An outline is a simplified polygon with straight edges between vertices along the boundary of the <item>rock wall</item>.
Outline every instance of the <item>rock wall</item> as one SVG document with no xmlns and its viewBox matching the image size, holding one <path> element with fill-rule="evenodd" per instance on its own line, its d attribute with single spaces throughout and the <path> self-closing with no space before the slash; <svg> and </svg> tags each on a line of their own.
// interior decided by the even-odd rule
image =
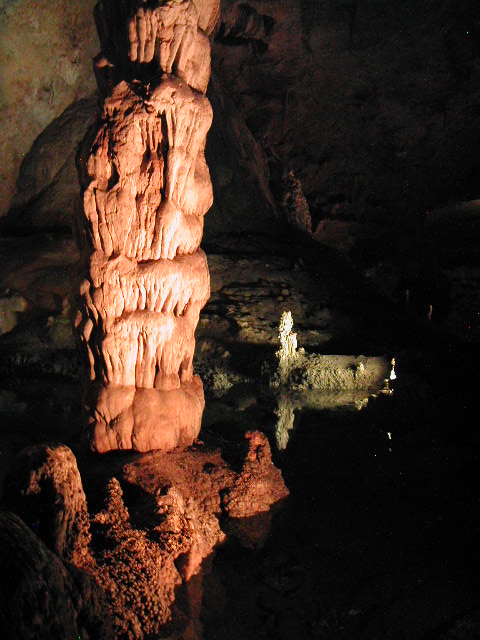
<svg viewBox="0 0 480 640">
<path fill-rule="evenodd" d="M 214 71 L 219 80 L 216 101 L 220 106 L 230 91 L 237 111 L 269 158 L 273 191 L 279 183 L 278 202 L 285 198 L 282 180 L 291 171 L 300 184 L 311 214 L 312 230 L 319 240 L 346 251 L 367 242 L 385 260 L 393 247 L 387 236 L 423 223 L 426 212 L 448 200 L 475 196 L 480 174 L 476 150 L 480 140 L 479 91 L 480 81 L 480 24 L 473 0 L 422 3 L 379 0 L 367 3 L 296 0 L 286 3 L 275 0 L 253 0 L 247 4 L 223 0 L 214 46 Z M 91 11 L 94 3 L 29 0 L 1 4 L 2 84 L 2 167 L 0 215 L 8 210 L 20 161 L 39 132 L 75 98 L 93 90 L 89 59 L 97 50 Z M 258 205 L 250 170 L 246 172 L 245 189 L 239 188 L 238 169 L 226 156 L 242 155 L 242 142 L 231 145 L 232 130 L 228 117 L 214 116 L 211 161 L 219 158 L 218 172 L 212 163 L 213 184 L 220 195 L 208 223 L 221 231 L 225 215 L 244 221 L 246 228 L 255 228 L 255 221 L 270 223 L 269 206 Z M 12 217 L 17 219 L 29 208 L 24 224 L 46 225 L 42 220 L 68 219 L 64 204 L 53 209 L 52 189 L 25 200 L 31 173 L 23 171 Z M 83 55 L 69 58 L 76 47 Z M 261 212 L 257 217 L 249 214 L 255 207 Z"/>
<path fill-rule="evenodd" d="M 385 234 L 404 232 L 407 227 L 422 224 L 427 210 L 441 202 L 479 189 L 480 175 L 477 149 L 480 138 L 479 90 L 480 84 L 480 22 L 474 1 L 430 2 L 375 0 L 368 2 L 301 0 L 286 3 L 273 0 L 252 0 L 246 5 L 224 0 L 212 58 L 215 72 L 228 84 L 238 109 L 252 133 L 270 157 L 270 166 L 278 181 L 290 170 L 299 179 L 310 209 L 313 230 L 319 240 L 347 251 L 353 244 L 371 238 L 375 248 L 387 258 L 393 244 L 385 242 Z"/>
<path fill-rule="evenodd" d="M 98 41 L 91 14 L 96 0 L 1 0 L 0 5 L 0 126 L 2 133 L 0 140 L 0 216 L 4 216 L 8 210 L 15 192 L 15 185 L 20 165 L 37 136 L 75 100 L 89 96 L 96 89 L 91 71 L 91 59 L 98 50 Z"/>
</svg>

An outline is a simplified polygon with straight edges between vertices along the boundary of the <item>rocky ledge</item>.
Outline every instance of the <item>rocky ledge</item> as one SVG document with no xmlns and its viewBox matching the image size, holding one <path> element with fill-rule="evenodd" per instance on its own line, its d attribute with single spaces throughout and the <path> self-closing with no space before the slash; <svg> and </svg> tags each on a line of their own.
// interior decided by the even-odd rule
<svg viewBox="0 0 480 640">
<path fill-rule="evenodd" d="M 154 451 L 147 454 L 128 453 L 101 457 L 88 453 L 79 456 L 79 467 L 72 451 L 62 444 L 32 446 L 22 451 L 13 461 L 5 479 L 0 527 L 2 577 L 0 581 L 3 609 L 0 616 L 3 629 L 9 629 L 9 638 L 48 638 L 53 631 L 60 637 L 134 639 L 153 638 L 164 632 L 178 637 L 200 638 L 202 629 L 194 605 L 201 603 L 201 590 L 188 597 L 189 580 L 200 571 L 202 564 L 227 537 L 225 531 L 244 545 L 257 547 L 268 534 L 271 508 L 289 495 L 281 474 L 273 465 L 268 441 L 262 433 L 254 431 L 246 433 L 244 442 L 216 447 L 197 441 L 191 448 L 170 452 Z M 187 590 L 187 597 L 176 597 L 182 588 Z M 35 611 L 35 620 L 30 620 L 29 611 Z"/>
</svg>

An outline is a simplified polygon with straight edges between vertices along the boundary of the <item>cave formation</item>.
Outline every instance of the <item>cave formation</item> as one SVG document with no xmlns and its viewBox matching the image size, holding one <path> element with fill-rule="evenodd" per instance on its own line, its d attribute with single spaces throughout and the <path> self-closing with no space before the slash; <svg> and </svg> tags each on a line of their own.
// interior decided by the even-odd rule
<svg viewBox="0 0 480 640">
<path fill-rule="evenodd" d="M 0 172 L 0 459 L 0 627 L 6 637 L 153 638 L 307 638 L 468 640 L 480 634 L 478 559 L 478 448 L 477 411 L 480 268 L 479 263 L 480 22 L 475 0 L 444 1 L 256 0 L 249 2 L 144 2 L 81 0 L 0 0 L 1 103 Z M 83 346 L 77 351 L 71 317 Z"/>
<path fill-rule="evenodd" d="M 194 335 L 201 309 L 209 297 L 209 274 L 205 255 L 199 247 L 203 230 L 203 217 L 213 203 L 212 186 L 204 155 L 206 136 L 212 120 L 211 108 L 205 94 L 210 72 L 209 22 L 218 9 L 216 2 L 202 4 L 200 16 L 193 2 L 170 2 L 152 5 L 133 2 L 115 3 L 104 1 L 96 6 L 95 13 L 102 49 L 95 62 L 96 77 L 105 97 L 101 125 L 85 145 L 78 159 L 82 203 L 77 222 L 77 238 L 84 266 L 79 276 L 74 322 L 84 354 L 85 405 L 91 446 L 98 452 L 131 448 L 136 450 L 169 449 L 192 443 L 199 433 L 204 403 L 201 379 L 193 374 Z M 198 23 L 207 25 L 206 33 L 199 28 Z"/>
</svg>

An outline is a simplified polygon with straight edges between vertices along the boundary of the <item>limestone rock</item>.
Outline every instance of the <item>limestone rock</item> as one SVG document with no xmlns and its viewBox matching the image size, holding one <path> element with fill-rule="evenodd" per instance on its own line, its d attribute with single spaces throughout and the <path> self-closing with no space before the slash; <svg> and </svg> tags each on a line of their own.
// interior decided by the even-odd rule
<svg viewBox="0 0 480 640">
<path fill-rule="evenodd" d="M 205 405 L 202 382 L 198 376 L 193 376 L 191 381 L 182 383 L 179 388 L 169 390 L 137 388 L 133 385 L 129 386 L 111 384 L 97 387 L 92 386 L 84 398 L 90 442 L 93 449 L 101 453 L 116 449 L 133 449 L 144 452 L 156 449 L 170 450 L 176 447 L 190 444 L 197 436 L 200 430 L 202 413 Z"/>
<path fill-rule="evenodd" d="M 90 71 L 91 59 L 98 47 L 98 42 L 93 29 L 91 13 L 95 0 L 35 0 L 17 0 L 13 2 L 3 0 L 0 4 L 0 55 L 2 62 L 1 72 L 0 125 L 2 132 L 0 143 L 0 217 L 7 215 L 15 189 L 15 185 L 20 165 L 36 137 L 73 102 L 91 95 L 95 88 Z"/>
<path fill-rule="evenodd" d="M 193 373 L 194 335 L 200 312 L 209 295 L 209 276 L 206 258 L 199 248 L 203 230 L 203 217 L 213 202 L 212 187 L 204 155 L 206 135 L 212 121 L 212 109 L 205 93 L 210 74 L 210 45 L 207 37 L 198 27 L 199 14 L 192 0 L 166 0 L 160 3 L 100 0 L 94 12 L 103 52 L 96 59 L 97 82 L 105 97 L 100 129 L 87 136 L 77 159 L 81 198 L 74 224 L 81 257 L 73 320 L 84 355 L 85 412 L 91 446 L 98 451 L 131 448 L 141 451 L 191 444 L 199 433 L 204 403 L 202 383 Z M 219 5 L 215 0 L 200 7 L 207 29 Z"/>
<path fill-rule="evenodd" d="M 243 461 L 242 468 L 232 487 L 223 496 L 223 507 L 230 518 L 247 518 L 269 510 L 273 504 L 287 497 L 289 493 L 282 480 L 281 473 L 272 463 L 270 446 L 268 440 L 264 434 L 258 431 L 254 431 L 246 433 L 248 451 Z"/>
<path fill-rule="evenodd" d="M 191 0 L 169 0 L 151 5 L 141 2 L 126 0 L 114 3 L 110 0 L 100 0 L 96 8 L 95 16 L 103 53 L 96 60 L 97 78 L 101 78 L 107 67 L 114 85 L 118 77 L 140 76 L 148 73 L 151 65 L 169 74 L 173 73 L 184 80 L 195 89 L 204 93 L 207 87 L 210 73 L 210 45 L 207 36 L 198 26 L 200 16 L 195 3 Z M 207 30 L 212 30 L 215 18 L 218 13 L 218 2 L 203 2 L 200 6 L 202 13 L 202 24 Z"/>
<path fill-rule="evenodd" d="M 3 636 L 13 640 L 49 640 L 53 638 L 74 638 L 106 640 L 113 640 L 111 621 L 106 608 L 103 594 L 94 581 L 81 571 L 72 566 L 65 566 L 61 561 L 22 521 L 18 516 L 7 512 L 0 512 L 0 624 Z"/>
<path fill-rule="evenodd" d="M 177 254 L 191 253 L 198 248 L 203 230 L 203 216 L 211 205 L 213 198 L 209 174 L 204 157 L 205 138 L 213 117 L 206 97 L 192 91 L 184 82 L 170 77 L 142 98 L 134 86 L 122 81 L 104 104 L 104 123 L 93 143 L 79 159 L 79 169 L 83 191 L 83 206 L 89 225 L 87 233 L 89 242 L 97 251 L 103 251 L 108 259 L 113 253 L 139 260 L 171 259 Z M 112 158 L 111 149 L 116 151 Z"/>
<path fill-rule="evenodd" d="M 166 452 L 158 450 L 142 456 L 109 457 L 110 467 L 104 506 L 92 518 L 92 545 L 94 560 L 90 570 L 105 591 L 117 638 L 137 639 L 172 636 L 165 626 L 182 602 L 174 602 L 179 584 L 188 583 L 199 571 L 203 562 L 226 537 L 220 526 L 219 516 L 232 514 L 222 512 L 222 497 L 226 491 L 232 491 L 231 508 L 232 513 L 251 515 L 259 504 L 268 511 L 272 504 L 288 494 L 280 473 L 274 469 L 265 446 L 264 436 L 257 434 L 248 440 L 257 443 L 238 452 L 238 462 L 245 470 L 249 463 L 246 459 L 258 455 L 261 462 L 249 466 L 249 472 L 236 472 L 225 461 L 220 450 L 200 443 L 189 449 Z M 85 484 L 98 486 L 105 479 L 104 472 L 97 463 Z M 233 502 L 240 493 L 246 502 L 251 495 L 264 496 L 248 507 L 234 510 Z M 244 538 L 258 535 L 245 523 Z M 261 484 L 270 496 L 262 495 Z M 177 632 L 178 618 L 172 625 Z"/>
<path fill-rule="evenodd" d="M 21 164 L 14 197 L 5 223 L 11 227 L 44 227 L 71 226 L 74 202 L 78 195 L 78 188 L 76 176 L 75 157 L 78 146 L 98 116 L 98 96 L 93 96 L 73 103 L 38 136 Z"/>
<path fill-rule="evenodd" d="M 3 504 L 9 510 L 18 514 L 43 541 L 52 550 L 61 558 L 80 566 L 87 560 L 90 538 L 88 513 L 85 495 L 75 457 L 70 449 L 64 445 L 34 445 L 24 450 L 14 459 L 5 478 L 3 496 Z"/>
<path fill-rule="evenodd" d="M 204 240 L 210 242 L 216 240 L 221 233 L 261 230 L 268 233 L 276 228 L 275 207 L 269 185 L 269 172 L 265 156 L 249 131 L 234 104 L 228 97 L 228 90 L 216 77 L 209 89 L 209 99 L 214 109 L 213 124 L 208 136 L 205 152 L 215 194 L 215 200 L 209 212 L 204 229 Z M 32 227 L 36 230 L 70 226 L 77 206 L 79 192 L 75 160 L 78 145 L 98 116 L 98 96 L 74 102 L 42 132 L 31 147 L 22 163 L 17 181 L 17 191 L 7 216 L 2 219 L 2 226 L 8 227 L 8 233 Z"/>
<path fill-rule="evenodd" d="M 208 37 L 212 33 L 218 21 L 220 13 L 220 0 L 193 0 L 198 13 L 198 26 Z"/>
<path fill-rule="evenodd" d="M 143 531 L 132 527 L 128 510 L 123 502 L 123 492 L 117 479 L 113 477 L 108 486 L 108 491 L 104 510 L 100 511 L 93 519 L 92 525 L 94 537 L 102 541 L 102 550 L 97 556 L 95 576 L 105 592 L 112 615 L 117 638 L 131 638 L 140 639 L 155 633 L 170 619 L 170 608 L 175 598 L 175 589 L 182 581 L 174 565 L 175 553 L 165 554 L 163 548 L 154 541 Z"/>
</svg>

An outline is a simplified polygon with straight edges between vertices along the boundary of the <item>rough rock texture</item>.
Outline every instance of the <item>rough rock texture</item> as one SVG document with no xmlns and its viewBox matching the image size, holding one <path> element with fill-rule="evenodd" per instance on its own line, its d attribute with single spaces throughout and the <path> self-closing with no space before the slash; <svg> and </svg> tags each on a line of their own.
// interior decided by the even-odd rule
<svg viewBox="0 0 480 640">
<path fill-rule="evenodd" d="M 275 0 L 253 0 L 249 4 L 224 0 L 213 55 L 217 74 L 257 142 L 262 145 L 270 159 L 276 155 L 284 169 L 294 171 L 309 205 L 313 229 L 320 241 L 347 251 L 354 245 L 369 265 L 392 254 L 391 231 L 397 239 L 398 223 L 422 223 L 425 213 L 449 198 L 474 197 L 478 179 L 477 153 L 480 125 L 477 107 L 480 68 L 478 15 L 474 1 L 417 3 L 376 0 L 361 6 L 358 2 L 296 0 L 286 3 Z M 2 212 L 7 211 L 20 161 L 37 134 L 74 99 L 88 96 L 93 89 L 89 60 L 97 48 L 91 13 L 93 3 L 37 0 L 3 1 L 1 14 L 2 84 L 7 108 L 0 112 L 4 145 L 1 186 Z M 234 226 L 243 208 L 252 222 L 252 198 L 238 188 L 240 178 L 231 175 L 231 162 L 223 162 L 214 181 L 220 213 L 231 215 Z M 208 18 L 202 7 L 209 3 L 197 1 L 200 29 L 208 34 L 216 9 Z M 258 210 L 257 220 L 264 222 L 267 209 Z M 67 85 L 62 78 L 76 78 L 74 85 Z M 32 216 L 38 224 L 40 215 L 31 210 Z M 242 207 L 235 206 L 235 190 Z M 218 210 L 215 205 L 207 227 Z M 211 151 L 224 153 L 220 145 Z M 225 194 L 229 202 L 219 202 Z M 244 191 L 251 191 L 250 180 Z"/>
<path fill-rule="evenodd" d="M 101 88 L 108 89 L 110 85 L 115 85 L 120 78 L 151 76 L 151 69 L 158 69 L 169 74 L 173 73 L 195 89 L 205 93 L 210 75 L 210 47 L 208 36 L 215 24 L 219 9 L 219 0 L 197 3 L 192 0 L 167 0 L 160 3 L 148 4 L 144 1 L 139 3 L 129 0 L 113 3 L 109 0 L 100 0 L 95 9 L 95 17 L 102 46 L 102 52 L 95 61 L 97 77 Z M 128 38 L 128 47 L 124 46 Z"/>
<path fill-rule="evenodd" d="M 206 136 L 212 117 L 210 105 L 204 96 L 194 92 L 182 81 L 170 75 L 142 97 L 140 87 L 123 82 L 119 83 L 104 103 L 103 124 L 95 139 L 78 158 L 85 216 L 88 246 L 104 253 L 107 259 L 114 253 L 138 260 L 156 260 L 197 251 L 203 228 L 203 216 L 210 206 L 213 198 L 208 169 L 203 155 Z"/>
<path fill-rule="evenodd" d="M 21 164 L 17 184 L 17 188 L 7 217 L 3 222 L 9 226 L 25 228 L 34 227 L 71 227 L 74 204 L 78 196 L 78 185 L 75 158 L 79 144 L 85 136 L 86 132 L 94 123 L 97 117 L 98 105 L 98 95 L 72 102 L 63 113 L 44 129 L 35 141 Z"/>
<path fill-rule="evenodd" d="M 91 571 L 105 590 L 111 609 L 118 638 L 140 638 L 160 631 L 171 618 L 176 589 L 198 572 L 203 560 L 211 555 L 216 545 L 225 540 L 225 534 L 220 527 L 219 518 L 222 514 L 231 522 L 257 515 L 258 511 L 266 512 L 276 503 L 289 495 L 279 471 L 273 466 L 269 447 L 263 434 L 253 432 L 247 436 L 246 445 L 237 456 L 236 462 L 241 472 L 236 472 L 222 457 L 222 453 L 201 443 L 189 450 L 165 452 L 157 450 L 123 462 L 119 461 L 109 470 L 116 475 L 108 481 L 105 507 L 92 517 L 92 547 L 95 563 Z M 89 486 L 97 486 L 102 483 L 105 472 L 95 467 L 88 479 Z M 227 509 L 224 495 L 230 495 Z M 240 538 L 247 539 L 248 532 Z"/>
<path fill-rule="evenodd" d="M 232 487 L 226 491 L 223 497 L 223 506 L 227 514 L 232 518 L 246 518 L 269 510 L 272 504 L 286 497 L 285 488 L 281 479 L 281 472 L 271 464 L 271 451 L 269 443 L 265 435 L 260 432 L 249 432 L 245 435 L 248 445 L 248 452 L 244 460 L 240 474 L 236 478 Z"/>
<path fill-rule="evenodd" d="M 105 598 L 95 581 L 73 566 L 65 566 L 61 561 L 22 521 L 18 516 L 7 512 L 0 512 L 0 623 L 3 636 L 12 640 L 50 640 L 54 638 L 71 638 L 113 640 L 111 621 L 105 605 Z"/>
<path fill-rule="evenodd" d="M 205 152 L 215 193 L 215 200 L 205 221 L 204 242 L 216 241 L 224 234 L 260 231 L 270 232 L 276 228 L 276 208 L 269 186 L 270 174 L 265 155 L 244 123 L 243 119 L 219 77 L 213 77 L 208 90 L 208 96 L 213 108 L 213 124 L 208 136 Z M 41 133 L 23 159 L 17 182 L 17 190 L 7 216 L 2 219 L 0 226 L 8 231 L 9 235 L 33 228 L 37 230 L 71 227 L 79 191 L 75 158 L 79 141 L 87 135 L 88 129 L 98 116 L 98 96 L 74 102 Z"/>
<path fill-rule="evenodd" d="M 15 513 L 42 539 L 45 544 L 61 558 L 69 561 L 78 566 L 82 566 L 87 560 L 90 539 L 89 522 L 86 500 L 75 457 L 70 449 L 64 445 L 35 445 L 22 451 L 12 463 L 4 482 L 2 503 L 6 509 Z"/>
<path fill-rule="evenodd" d="M 74 101 L 90 96 L 95 88 L 91 72 L 91 58 L 98 49 L 98 41 L 92 25 L 91 11 L 95 0 L 1 0 L 0 5 L 0 84 L 2 88 L 0 99 L 0 122 L 2 134 L 0 141 L 0 217 L 6 214 L 14 195 L 19 166 L 37 136 Z M 19 183 L 18 196 L 22 198 L 23 183 Z"/>
<path fill-rule="evenodd" d="M 209 296 L 209 275 L 206 259 L 199 246 L 203 230 L 203 217 L 214 200 L 204 153 L 206 135 L 212 121 L 212 109 L 204 94 L 210 74 L 210 46 L 207 35 L 198 27 L 200 14 L 192 0 L 166 2 L 150 6 L 127 1 L 115 4 L 106 0 L 98 3 L 95 15 L 103 51 L 96 59 L 97 80 L 105 98 L 100 129 L 87 137 L 77 160 L 83 202 L 77 217 L 77 237 L 82 259 L 73 320 L 85 355 L 84 373 L 85 401 L 91 446 L 99 452 L 133 448 L 139 451 L 170 448 L 191 443 L 199 433 L 204 403 L 201 380 L 193 374 L 194 334 L 201 310 Z M 201 5 L 206 25 L 219 8 L 217 2 Z"/>
<path fill-rule="evenodd" d="M 352 270 L 341 265 L 333 252 L 322 248 L 323 257 L 312 255 L 311 267 L 295 257 L 294 245 L 277 250 L 272 243 L 265 252 L 265 238 L 255 239 L 250 236 L 248 252 L 238 254 L 235 237 L 219 252 L 209 252 L 209 269 L 211 276 L 211 297 L 202 312 L 196 335 L 198 347 L 194 355 L 194 366 L 201 376 L 206 389 L 218 391 L 237 383 L 247 375 L 258 382 L 265 359 L 274 360 L 273 354 L 278 345 L 278 323 L 282 312 L 291 311 L 298 337 L 298 344 L 310 353 L 331 353 L 331 349 L 348 339 L 352 353 L 388 353 L 390 348 L 374 346 L 363 338 L 352 338 L 358 334 L 358 309 L 363 308 L 358 287 L 352 279 Z M 79 359 L 75 352 L 75 340 L 61 304 L 72 286 L 67 274 L 79 255 L 72 240 L 42 236 L 20 240 L 7 238 L 0 240 L 0 250 L 5 260 L 5 267 L 0 274 L 0 288 L 13 288 L 29 302 L 29 308 L 21 314 L 22 323 L 0 338 L 0 362 L 3 369 L 19 372 L 27 368 L 38 373 L 59 373 L 70 378 L 77 378 Z M 333 357 L 315 362 L 304 353 L 296 382 L 303 387 L 338 388 L 327 380 L 333 370 L 344 370 L 351 382 L 359 383 L 359 377 L 353 377 L 357 364 L 355 356 L 337 359 Z M 380 323 L 372 308 L 370 319 L 376 336 L 386 335 L 392 320 L 390 316 Z M 147 277 L 154 265 L 140 264 L 136 268 Z M 120 274 L 116 291 L 121 291 L 124 281 Z M 343 299 L 337 293 L 346 287 L 349 293 Z M 118 264 L 130 267 L 132 261 L 122 259 Z M 304 380 L 301 370 L 310 371 Z M 185 261 L 193 261 L 193 256 L 184 256 Z M 325 369 L 323 377 L 319 375 L 321 366 Z M 362 376 L 362 382 L 369 382 L 368 377 Z"/>
<path fill-rule="evenodd" d="M 104 590 L 113 615 L 116 638 L 142 638 L 158 632 L 170 619 L 170 608 L 175 598 L 175 590 L 182 582 L 173 562 L 183 546 L 173 543 L 167 552 L 144 532 L 132 527 L 128 511 L 124 504 L 118 479 L 114 478 L 109 483 L 105 509 L 98 513 L 93 519 L 92 525 L 97 537 L 101 540 L 103 550 L 97 554 L 98 564 L 94 570 L 95 577 Z M 189 540 L 185 538 L 184 544 L 187 549 Z"/>
<path fill-rule="evenodd" d="M 236 464 L 241 471 L 237 472 L 225 462 L 220 450 L 200 443 L 194 448 L 170 452 L 156 451 L 142 455 L 131 453 L 122 459 L 118 457 L 81 461 L 88 494 L 94 505 L 89 514 L 75 455 L 66 445 L 28 447 L 12 463 L 5 479 L 3 505 L 23 517 L 35 535 L 14 515 L 5 517 L 20 529 L 16 534 L 11 523 L 5 531 L 0 517 L 0 562 L 2 577 L 0 592 L 6 588 L 13 564 L 28 552 L 31 556 L 31 570 L 40 576 L 40 592 L 47 591 L 47 608 L 50 596 L 57 600 L 55 623 L 70 628 L 72 610 L 79 610 L 76 592 L 68 582 L 73 575 L 77 589 L 91 589 L 82 594 L 88 612 L 92 604 L 104 607 L 106 621 L 112 618 L 115 639 L 144 639 L 161 632 L 174 614 L 176 626 L 184 624 L 174 611 L 180 606 L 175 600 L 177 588 L 198 572 L 202 563 L 225 538 L 219 519 L 222 514 L 229 520 L 245 518 L 260 511 L 265 512 L 288 495 L 280 472 L 273 466 L 269 447 L 264 436 L 256 432 L 247 435 L 246 446 L 237 446 Z M 29 634 L 23 629 L 11 638 L 43 638 L 53 623 L 36 600 L 35 587 L 28 587 L 28 565 L 18 569 L 18 581 L 12 593 L 19 598 L 15 611 L 27 606 L 25 593 L 33 592 L 32 610 L 38 607 L 39 615 Z M 66 635 L 62 637 L 103 638 L 101 626 L 98 635 Z M 19 547 L 13 561 L 8 555 L 11 544 Z M 44 574 L 47 561 L 51 569 L 50 577 Z M 100 597 L 97 585 L 104 591 L 106 602 Z M 32 622 L 24 614 L 25 628 Z M 56 552 L 57 558 L 45 546 Z"/>
<path fill-rule="evenodd" d="M 196 496 L 189 495 L 192 489 L 169 484 L 159 486 L 151 498 L 155 508 L 141 524 L 135 526 L 123 499 L 123 492 L 117 479 L 113 477 L 108 484 L 105 508 L 93 517 L 92 525 L 96 564 L 92 571 L 96 579 L 105 591 L 112 614 L 117 638 L 143 638 L 159 632 L 171 620 L 176 591 L 183 581 L 188 581 L 199 569 L 203 558 L 212 553 L 216 544 L 225 540 L 225 535 L 220 529 L 215 513 L 205 509 Z"/>
</svg>

